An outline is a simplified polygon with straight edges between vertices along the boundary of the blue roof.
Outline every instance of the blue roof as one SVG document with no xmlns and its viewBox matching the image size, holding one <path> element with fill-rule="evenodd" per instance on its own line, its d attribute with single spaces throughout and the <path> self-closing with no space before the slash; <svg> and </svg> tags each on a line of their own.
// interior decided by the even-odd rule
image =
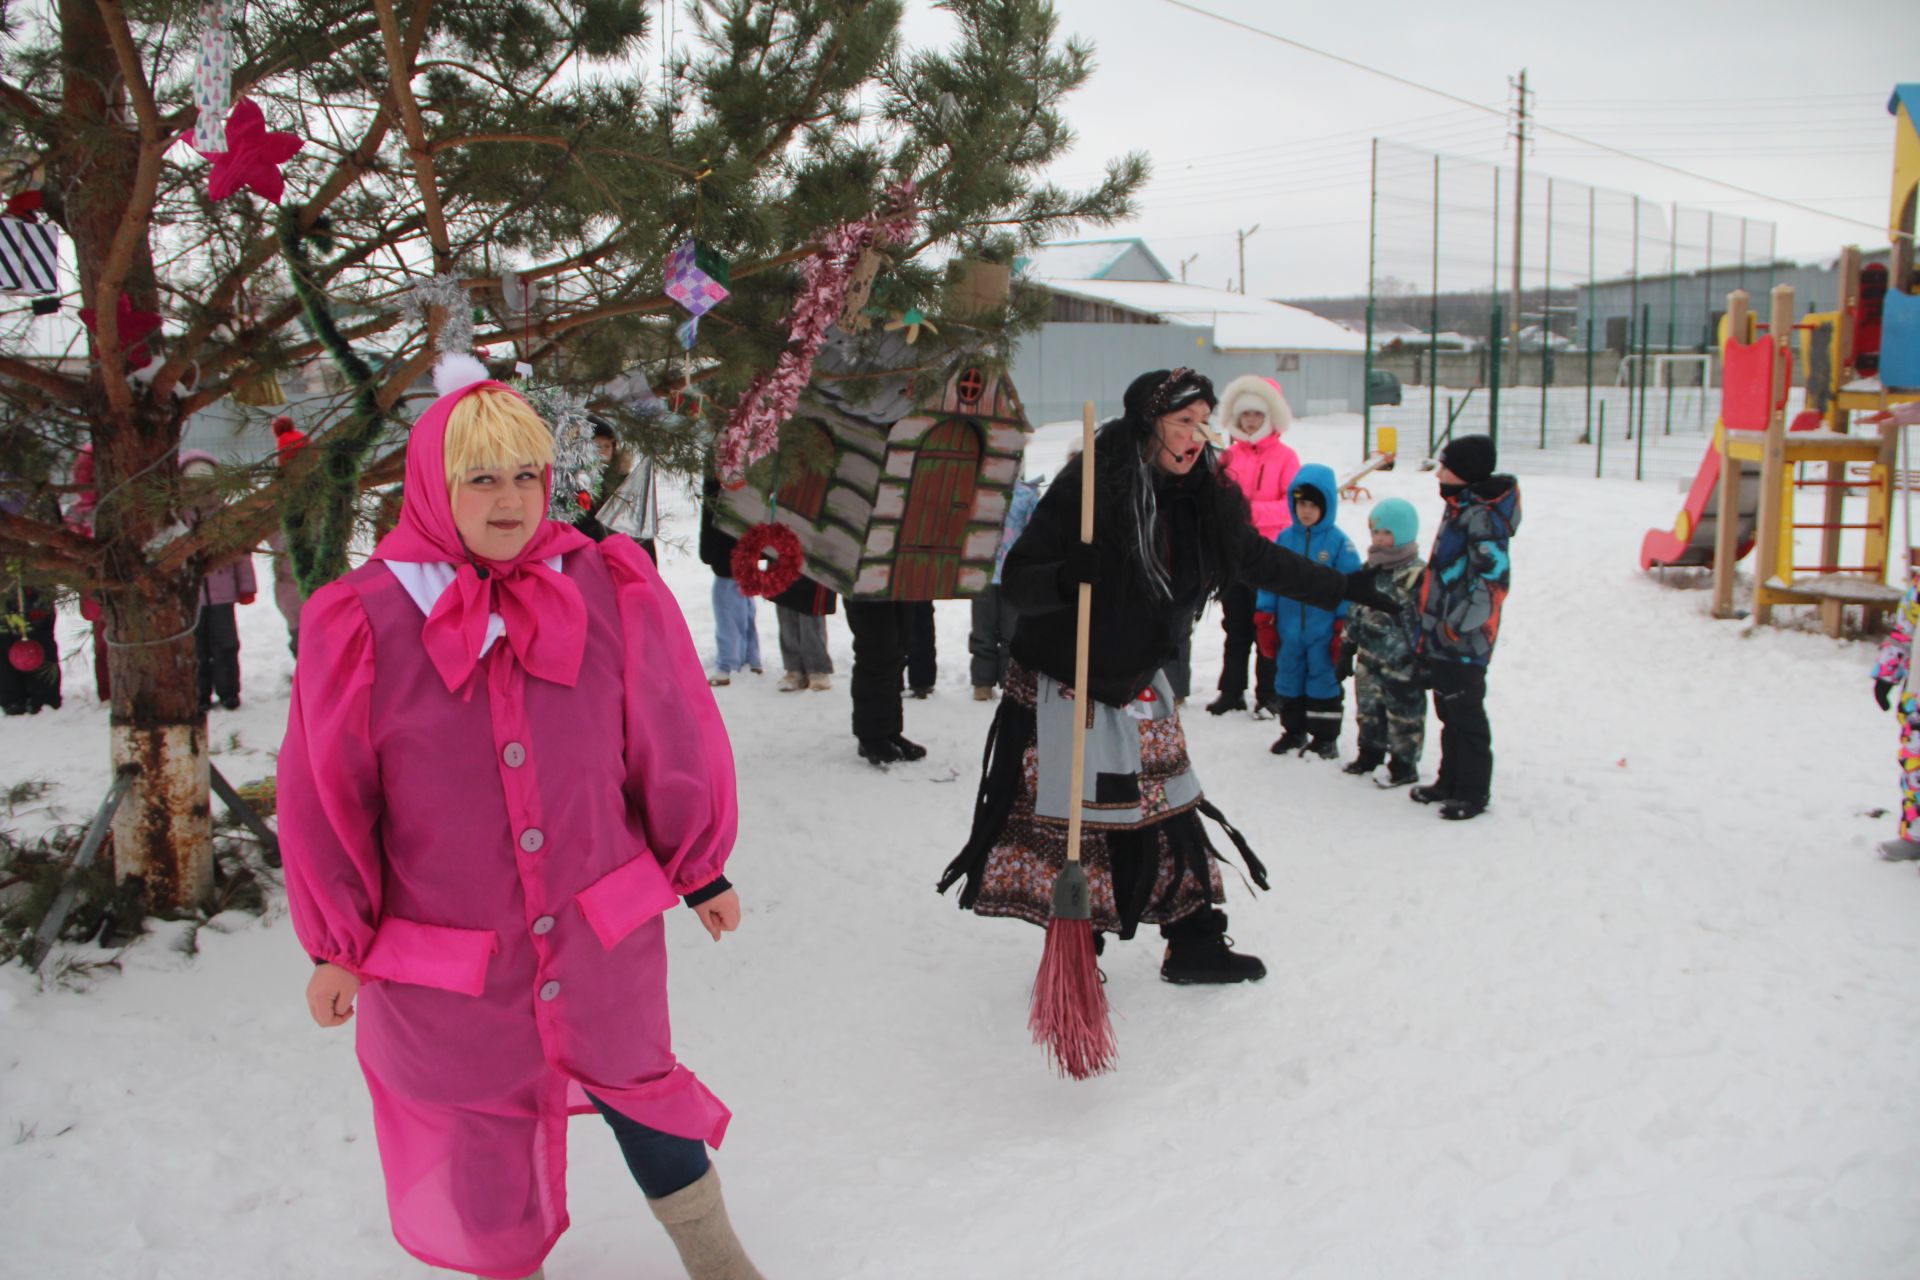
<svg viewBox="0 0 1920 1280">
<path fill-rule="evenodd" d="M 1893 90 L 1888 105 L 1889 114 L 1897 114 L 1900 107 L 1904 106 L 1909 120 L 1913 122 L 1916 129 L 1920 129 L 1920 83 L 1897 84 Z"/>
</svg>

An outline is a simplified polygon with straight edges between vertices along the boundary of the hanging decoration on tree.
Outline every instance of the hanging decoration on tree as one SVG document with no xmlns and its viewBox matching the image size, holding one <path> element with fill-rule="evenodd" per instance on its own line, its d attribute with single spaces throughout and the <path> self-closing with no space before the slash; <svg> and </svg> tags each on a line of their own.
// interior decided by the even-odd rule
<svg viewBox="0 0 1920 1280">
<path fill-rule="evenodd" d="M 772 597 L 781 595 L 797 581 L 804 568 L 804 552 L 797 534 L 785 524 L 774 522 L 752 526 L 737 540 L 730 563 L 736 585 L 747 596 Z"/>
<path fill-rule="evenodd" d="M 605 468 L 594 442 L 592 422 L 582 398 L 558 387 L 527 388 L 525 398 L 551 430 L 554 438 L 549 518 L 569 523 L 583 510 L 591 510 L 598 498 Z"/>
<path fill-rule="evenodd" d="M 216 203 L 247 189 L 277 205 L 284 195 L 285 183 L 280 169 L 305 145 L 296 134 L 268 130 L 261 107 L 251 99 L 242 99 L 234 106 L 225 124 L 225 147 L 217 150 L 205 144 L 195 129 L 192 144 L 212 162 L 208 180 L 209 198 Z"/>
<path fill-rule="evenodd" d="M 193 101 L 197 111 L 195 147 L 203 153 L 227 151 L 226 124 L 231 106 L 232 53 L 231 12 L 226 0 L 204 0 L 199 9 L 200 42 L 194 70 Z"/>
<path fill-rule="evenodd" d="M 718 439 L 717 462 L 721 482 L 739 485 L 748 466 L 777 448 L 779 426 L 791 417 L 829 328 L 840 315 L 862 254 L 875 245 L 906 240 L 914 227 L 913 185 L 909 180 L 889 187 L 884 209 L 861 220 L 840 224 L 822 236 L 820 250 L 799 264 L 802 286 L 788 317 L 789 341 L 774 369 L 754 378 Z"/>
<path fill-rule="evenodd" d="M 911 307 L 897 314 L 884 327 L 887 332 L 904 331 L 907 344 L 913 346 L 923 329 L 930 333 L 938 334 L 938 329 L 918 307 Z"/>
<path fill-rule="evenodd" d="M 22 216 L 0 217 L 0 293 L 45 295 L 58 292 L 58 234 L 55 225 L 37 221 L 33 208 L 25 208 Z M 8 202 L 8 209 L 11 216 L 18 197 Z M 23 194 L 39 197 L 40 193 L 35 191 Z"/>
<path fill-rule="evenodd" d="M 880 270 L 885 261 L 884 256 L 871 246 L 862 251 L 849 279 L 845 300 L 837 321 L 839 327 L 850 332 L 864 332 L 872 324 L 866 308 Z"/>
<path fill-rule="evenodd" d="M 146 342 L 147 337 L 159 330 L 163 322 L 160 313 L 137 310 L 128 294 L 123 292 L 119 297 L 116 310 L 119 348 L 125 353 L 128 367 L 133 370 L 145 368 L 153 359 Z M 90 333 L 96 332 L 97 314 L 93 307 L 80 309 L 79 315 L 82 323 Z"/>
<path fill-rule="evenodd" d="M 435 350 L 441 353 L 473 354 L 474 322 L 472 304 L 469 294 L 456 275 L 445 274 L 434 276 L 412 287 L 401 301 L 403 313 L 409 320 L 424 325 L 429 324 L 432 308 L 439 307 L 443 313 L 442 323 L 435 339 Z"/>
<path fill-rule="evenodd" d="M 16 584 L 17 613 L 9 614 L 4 619 L 5 627 L 17 637 L 8 648 L 8 661 L 13 668 L 24 673 L 38 670 L 45 663 L 46 655 L 41 645 L 30 638 L 30 624 L 24 586 Z"/>
<path fill-rule="evenodd" d="M 730 294 L 730 272 L 727 260 L 711 247 L 690 238 L 681 242 L 670 254 L 665 265 L 664 293 L 682 305 L 696 319 L 726 301 Z"/>
</svg>

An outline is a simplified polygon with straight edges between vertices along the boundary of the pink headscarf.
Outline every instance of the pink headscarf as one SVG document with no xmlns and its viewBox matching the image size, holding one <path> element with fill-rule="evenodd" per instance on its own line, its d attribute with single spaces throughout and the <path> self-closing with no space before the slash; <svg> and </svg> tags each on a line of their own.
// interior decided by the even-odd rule
<svg viewBox="0 0 1920 1280">
<path fill-rule="evenodd" d="M 464 396 L 483 389 L 518 394 L 500 381 L 481 381 L 440 396 L 417 421 L 408 440 L 403 505 L 397 526 L 375 547 L 373 558 L 398 562 L 443 563 L 457 566 L 454 584 L 440 595 L 426 621 L 422 637 L 430 658 L 450 691 L 460 689 L 476 666 L 491 612 L 499 612 L 507 626 L 505 639 L 529 674 L 570 688 L 575 683 L 585 647 L 586 611 L 578 586 L 543 562 L 593 543 L 572 526 L 545 518 L 521 552 L 509 562 L 477 559 L 463 544 L 454 521 L 445 472 L 445 435 L 451 410 Z M 551 466 L 543 474 L 543 495 L 551 500 Z"/>
</svg>

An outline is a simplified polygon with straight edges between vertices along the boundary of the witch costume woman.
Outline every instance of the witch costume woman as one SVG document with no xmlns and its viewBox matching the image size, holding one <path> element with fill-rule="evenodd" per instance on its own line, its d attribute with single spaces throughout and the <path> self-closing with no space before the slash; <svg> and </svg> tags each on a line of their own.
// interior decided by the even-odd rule
<svg viewBox="0 0 1920 1280">
<path fill-rule="evenodd" d="M 939 880 L 940 892 L 964 880 L 958 904 L 985 916 L 1015 917 L 1045 927 L 1052 911 L 1053 886 L 1067 854 L 1073 718 L 1082 703 L 1073 689 L 1078 586 L 1092 583 L 1082 857 L 1095 930 L 1130 939 L 1142 922 L 1158 924 L 1168 944 L 1161 976 L 1176 984 L 1254 981 L 1266 975 L 1261 960 L 1231 950 L 1217 855 L 1200 820 L 1205 816 L 1226 831 L 1256 885 L 1267 888 L 1265 870 L 1242 836 L 1206 798 L 1190 762 L 1174 696 L 1163 669 L 1207 601 L 1238 581 L 1323 608 L 1344 601 L 1391 610 L 1366 570 L 1345 575 L 1275 546 L 1254 529 L 1246 499 L 1222 468 L 1204 423 L 1217 402 L 1209 379 L 1185 368 L 1144 373 L 1127 388 L 1122 416 L 1105 424 L 1096 436 L 1094 541 L 1079 541 L 1082 459 L 1076 458 L 1055 478 L 1005 562 L 1001 591 L 1018 615 L 1004 697 L 989 734 L 970 839 Z"/>
</svg>

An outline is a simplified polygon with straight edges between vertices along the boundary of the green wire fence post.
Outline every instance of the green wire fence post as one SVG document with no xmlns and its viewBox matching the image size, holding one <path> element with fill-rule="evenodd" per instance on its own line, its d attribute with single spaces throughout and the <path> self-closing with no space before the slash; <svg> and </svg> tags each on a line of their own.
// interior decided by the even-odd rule
<svg viewBox="0 0 1920 1280">
<path fill-rule="evenodd" d="M 1502 345 L 1504 319 L 1502 306 L 1497 303 L 1492 308 L 1489 374 L 1489 389 L 1490 395 L 1488 433 L 1497 448 L 1498 440 Z"/>
<path fill-rule="evenodd" d="M 1644 447 L 1646 430 L 1647 368 L 1650 349 L 1649 331 L 1650 327 L 1650 304 L 1642 304 L 1641 323 L 1641 358 L 1638 373 L 1638 402 L 1635 440 L 1636 444 L 1635 477 L 1636 481 L 1644 480 Z"/>
<path fill-rule="evenodd" d="M 1606 403 L 1603 399 L 1599 407 L 1599 413 L 1598 434 L 1593 437 L 1596 449 L 1595 478 L 1601 478 L 1603 465 L 1604 451 L 1604 436 Z"/>
</svg>

